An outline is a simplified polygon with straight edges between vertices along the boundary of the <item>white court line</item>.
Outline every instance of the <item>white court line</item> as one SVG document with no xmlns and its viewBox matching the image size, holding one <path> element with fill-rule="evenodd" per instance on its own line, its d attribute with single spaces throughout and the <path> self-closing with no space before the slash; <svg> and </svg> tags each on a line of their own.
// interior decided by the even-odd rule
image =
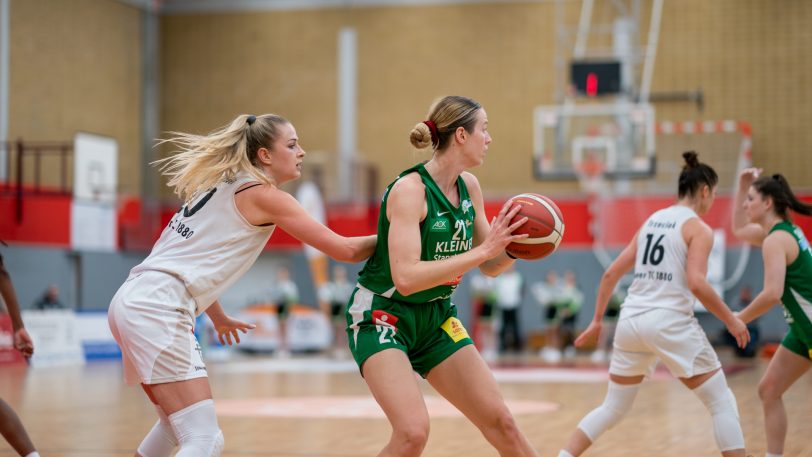
<svg viewBox="0 0 812 457">
<path fill-rule="evenodd" d="M 234 373 L 238 374 L 253 373 L 358 373 L 358 367 L 352 359 L 338 360 L 320 357 L 310 358 L 243 360 L 215 364 L 218 373 Z M 608 368 L 578 368 L 532 367 L 504 368 L 495 367 L 492 371 L 497 381 L 501 383 L 603 383 L 609 379 Z M 652 379 L 657 380 L 672 379 L 668 371 L 656 370 Z"/>
</svg>

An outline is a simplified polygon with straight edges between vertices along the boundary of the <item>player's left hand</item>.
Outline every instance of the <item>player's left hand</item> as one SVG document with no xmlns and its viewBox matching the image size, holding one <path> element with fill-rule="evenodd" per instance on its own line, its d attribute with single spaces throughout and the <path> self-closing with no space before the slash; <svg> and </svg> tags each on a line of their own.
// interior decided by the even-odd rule
<svg viewBox="0 0 812 457">
<path fill-rule="evenodd" d="M 587 344 L 591 342 L 596 342 L 600 334 L 602 327 L 602 323 L 598 322 L 592 321 L 586 330 L 576 339 L 574 343 L 576 348 L 580 348 Z"/>
<path fill-rule="evenodd" d="M 251 324 L 226 316 L 214 324 L 220 343 L 226 345 L 239 344 L 240 342 L 239 332 L 246 333 L 250 330 L 256 328 L 256 324 Z"/>
</svg>

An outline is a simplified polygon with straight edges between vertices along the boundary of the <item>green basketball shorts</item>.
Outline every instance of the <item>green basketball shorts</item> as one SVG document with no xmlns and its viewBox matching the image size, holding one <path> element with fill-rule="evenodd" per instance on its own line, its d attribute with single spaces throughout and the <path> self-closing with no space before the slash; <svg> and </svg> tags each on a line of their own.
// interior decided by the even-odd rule
<svg viewBox="0 0 812 457">
<path fill-rule="evenodd" d="M 451 303 L 449 299 L 417 304 L 399 301 L 377 295 L 362 286 L 357 286 L 353 293 L 346 315 L 349 347 L 363 375 L 363 364 L 372 355 L 386 349 L 394 348 L 403 351 L 408 357 L 415 372 L 425 377 L 429 371 L 462 347 L 473 343 L 466 330 L 457 317 L 456 306 Z"/>
</svg>

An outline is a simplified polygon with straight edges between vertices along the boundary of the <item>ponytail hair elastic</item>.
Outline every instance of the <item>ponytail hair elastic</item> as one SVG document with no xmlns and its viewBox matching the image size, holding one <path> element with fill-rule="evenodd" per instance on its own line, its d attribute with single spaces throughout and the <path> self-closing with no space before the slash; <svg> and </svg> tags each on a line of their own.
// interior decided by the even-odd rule
<svg viewBox="0 0 812 457">
<path fill-rule="evenodd" d="M 429 128 L 431 135 L 431 139 L 432 145 L 436 146 L 435 147 L 439 145 L 439 137 L 436 125 L 433 121 L 429 120 L 426 120 L 422 122 L 429 127 L 427 128 Z"/>
<path fill-rule="evenodd" d="M 256 120 L 256 116 L 252 115 L 249 115 L 246 120 L 246 122 L 250 127 Z"/>
</svg>

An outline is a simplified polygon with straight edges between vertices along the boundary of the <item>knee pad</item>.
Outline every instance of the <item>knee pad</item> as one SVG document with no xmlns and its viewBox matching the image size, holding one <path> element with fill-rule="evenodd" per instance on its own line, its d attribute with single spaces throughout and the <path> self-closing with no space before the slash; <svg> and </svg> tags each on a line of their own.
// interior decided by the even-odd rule
<svg viewBox="0 0 812 457">
<path fill-rule="evenodd" d="M 604 432 L 619 423 L 632 406 L 640 385 L 639 384 L 627 385 L 618 384 L 609 380 L 607 394 L 602 405 L 592 411 L 582 419 L 578 426 L 590 440 L 593 442 Z"/>
<path fill-rule="evenodd" d="M 169 420 L 180 445 L 180 449 L 175 457 L 219 457 L 224 447 L 224 437 L 218 425 L 213 401 L 209 399 L 194 404 L 169 416 Z"/>
<path fill-rule="evenodd" d="M 168 418 L 160 406 L 155 405 L 159 419 L 137 448 L 138 454 L 143 457 L 169 457 L 178 443 L 170 424 Z"/>
<path fill-rule="evenodd" d="M 739 421 L 739 415 L 735 397 L 728 387 L 723 371 L 719 371 L 697 388 L 693 390 L 712 415 L 714 428 L 714 435 L 718 447 L 722 452 L 737 449 L 744 449 L 744 442 L 743 435 Z"/>
</svg>

